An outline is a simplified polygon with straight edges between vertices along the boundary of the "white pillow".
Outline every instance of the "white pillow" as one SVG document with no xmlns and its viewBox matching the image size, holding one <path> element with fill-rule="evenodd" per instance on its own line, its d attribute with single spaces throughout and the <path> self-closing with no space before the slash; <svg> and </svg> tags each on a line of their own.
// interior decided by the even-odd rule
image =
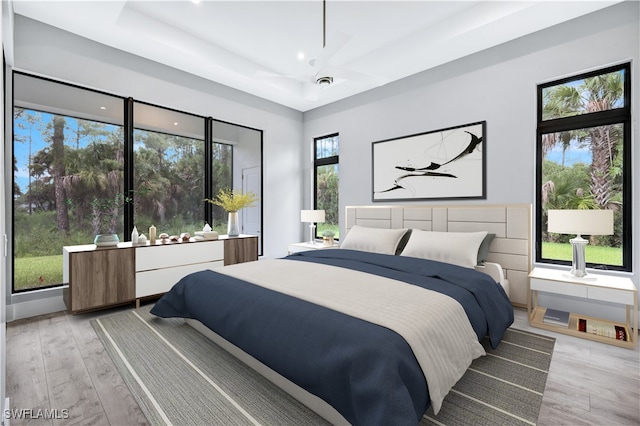
<svg viewBox="0 0 640 426">
<path fill-rule="evenodd" d="M 408 229 L 385 229 L 364 227 L 355 225 L 351 229 L 346 236 L 340 246 L 343 249 L 349 249 L 377 253 L 395 255 L 399 243 Z"/>
<path fill-rule="evenodd" d="M 439 261 L 453 264 L 469 268 L 474 268 L 477 263 L 478 253 L 479 247 L 487 233 L 486 231 L 476 232 L 438 232 L 426 231 L 414 229 L 401 255 L 421 258 Z"/>
</svg>

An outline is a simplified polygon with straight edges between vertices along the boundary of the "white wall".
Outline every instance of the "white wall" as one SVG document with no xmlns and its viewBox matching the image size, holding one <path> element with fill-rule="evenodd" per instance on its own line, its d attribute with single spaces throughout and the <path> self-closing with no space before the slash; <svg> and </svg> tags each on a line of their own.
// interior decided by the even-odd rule
<svg viewBox="0 0 640 426">
<path fill-rule="evenodd" d="M 487 164 L 487 200 L 470 200 L 466 203 L 535 203 L 536 88 L 537 84 L 611 64 L 632 61 L 632 107 L 634 194 L 638 194 L 640 162 L 638 114 L 640 86 L 638 61 L 640 57 L 639 2 L 625 2 L 550 29 L 539 32 L 333 104 L 307 112 L 304 116 L 305 166 L 305 200 L 311 198 L 312 182 L 311 144 L 314 137 L 335 132 L 340 133 L 340 212 L 348 205 L 373 205 L 371 198 L 371 142 L 484 120 L 487 124 L 486 148 Z M 638 268 L 638 254 L 640 250 L 640 207 L 639 196 L 633 202 L 634 271 Z M 638 288 L 638 271 L 632 276 Z M 446 201 L 449 205 L 462 201 Z M 340 228 L 344 230 L 343 217 Z"/>
</svg>

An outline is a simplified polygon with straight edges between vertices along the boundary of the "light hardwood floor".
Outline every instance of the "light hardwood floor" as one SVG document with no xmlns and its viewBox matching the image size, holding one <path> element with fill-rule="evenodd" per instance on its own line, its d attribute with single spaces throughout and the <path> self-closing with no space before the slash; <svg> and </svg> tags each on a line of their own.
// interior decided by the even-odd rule
<svg viewBox="0 0 640 426">
<path fill-rule="evenodd" d="M 120 308 L 98 313 L 72 316 L 64 312 L 11 322 L 7 326 L 7 395 L 10 399 L 11 408 L 30 409 L 68 409 L 69 418 L 50 421 L 40 419 L 28 421 L 13 419 L 11 425 L 35 424 L 96 425 L 146 425 L 146 420 L 93 330 L 89 320 L 99 316 L 109 315 L 124 309 Z M 640 425 L 640 349 L 625 349 L 529 327 L 525 310 L 516 309 L 515 327 L 555 337 L 556 342 L 538 425 Z"/>
</svg>

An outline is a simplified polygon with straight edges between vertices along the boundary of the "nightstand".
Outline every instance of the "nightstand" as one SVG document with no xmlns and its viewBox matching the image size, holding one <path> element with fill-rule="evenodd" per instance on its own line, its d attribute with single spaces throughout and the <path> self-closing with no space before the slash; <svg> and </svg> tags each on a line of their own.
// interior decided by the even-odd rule
<svg viewBox="0 0 640 426">
<path fill-rule="evenodd" d="M 638 292 L 630 278 L 596 274 L 589 274 L 585 277 L 576 277 L 565 271 L 535 267 L 529 275 L 529 290 L 527 295 L 528 317 L 531 326 L 626 348 L 633 348 L 637 345 L 638 335 Z M 625 305 L 626 309 L 626 324 L 621 324 L 616 322 L 570 312 L 568 327 L 554 325 L 543 322 L 546 308 L 538 306 L 538 292 L 542 292 L 584 298 L 593 301 L 600 301 Z M 578 330 L 580 320 L 591 321 L 604 324 L 625 327 L 627 337 L 626 341 Z"/>
<path fill-rule="evenodd" d="M 338 248 L 340 243 L 335 243 L 332 245 L 324 245 L 323 242 L 317 242 L 313 243 L 309 242 L 303 242 L 301 243 L 293 243 L 288 246 L 288 254 L 292 254 L 298 252 L 306 251 L 311 250 L 317 250 Z"/>
</svg>

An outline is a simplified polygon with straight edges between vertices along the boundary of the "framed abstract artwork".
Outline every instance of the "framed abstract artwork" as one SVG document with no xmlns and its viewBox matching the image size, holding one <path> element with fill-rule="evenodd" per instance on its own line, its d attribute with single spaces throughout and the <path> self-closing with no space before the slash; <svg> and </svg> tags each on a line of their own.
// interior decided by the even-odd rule
<svg viewBox="0 0 640 426">
<path fill-rule="evenodd" d="M 486 199 L 486 121 L 473 123 L 391 139 L 372 142 L 372 201 L 399 201 L 441 199 Z"/>
</svg>

